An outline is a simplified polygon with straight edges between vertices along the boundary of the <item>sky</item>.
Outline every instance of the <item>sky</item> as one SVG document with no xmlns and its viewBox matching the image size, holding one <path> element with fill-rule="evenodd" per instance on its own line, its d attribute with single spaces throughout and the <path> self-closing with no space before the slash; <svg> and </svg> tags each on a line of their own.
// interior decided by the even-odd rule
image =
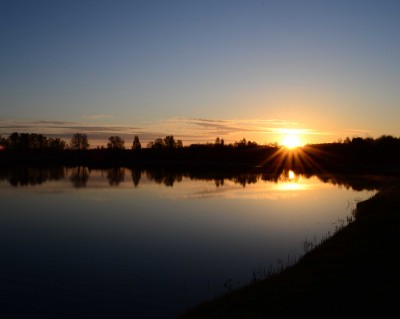
<svg viewBox="0 0 400 319">
<path fill-rule="evenodd" d="M 126 146 L 131 145 L 134 135 L 138 135 L 142 145 L 158 137 L 173 135 L 185 144 L 213 142 L 217 136 L 229 143 L 245 138 L 260 144 L 280 143 L 288 131 L 298 135 L 302 143 L 332 142 L 348 137 L 378 137 L 382 135 L 400 136 L 400 1 L 375 0 L 352 1 L 226 0 L 147 1 L 101 0 L 0 0 L 0 133 L 3 138 L 14 132 L 41 133 L 49 137 L 60 137 L 68 141 L 75 132 L 86 133 L 92 146 L 107 144 L 108 137 L 117 135 L 125 139 Z"/>
</svg>

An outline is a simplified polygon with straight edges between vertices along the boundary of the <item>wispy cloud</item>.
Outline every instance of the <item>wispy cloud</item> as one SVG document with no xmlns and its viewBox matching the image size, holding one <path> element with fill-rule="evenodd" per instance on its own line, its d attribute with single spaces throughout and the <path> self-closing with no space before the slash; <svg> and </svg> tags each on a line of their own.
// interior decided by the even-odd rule
<svg viewBox="0 0 400 319">
<path fill-rule="evenodd" d="M 32 121 L 32 123 L 42 125 L 52 125 L 61 126 L 74 124 L 74 122 L 62 121 L 51 121 L 40 120 L 36 121 Z"/>
<path fill-rule="evenodd" d="M 360 135 L 364 136 L 370 134 L 370 132 L 369 130 L 361 129 L 345 129 L 344 131 L 343 129 L 343 134 L 348 134 L 353 136 L 356 135 Z"/>
<path fill-rule="evenodd" d="M 109 119 L 114 118 L 114 116 L 105 114 L 96 114 L 94 115 L 89 115 L 81 117 L 84 119 L 94 120 L 98 120 Z"/>
<path fill-rule="evenodd" d="M 279 134 L 287 134 L 306 135 L 330 135 L 334 134 L 333 132 L 317 130 L 313 129 L 295 128 L 290 128 L 281 127 L 277 128 L 267 128 L 264 133 L 269 133 L 274 134 L 278 133 Z"/>
</svg>

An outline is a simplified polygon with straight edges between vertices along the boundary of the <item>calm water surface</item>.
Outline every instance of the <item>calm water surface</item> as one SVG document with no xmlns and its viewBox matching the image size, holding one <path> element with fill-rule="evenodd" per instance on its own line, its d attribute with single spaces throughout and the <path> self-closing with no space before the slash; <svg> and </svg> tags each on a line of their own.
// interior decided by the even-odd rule
<svg viewBox="0 0 400 319">
<path fill-rule="evenodd" d="M 0 310 L 7 315 L 36 315 L 53 317 L 118 318 L 174 318 L 189 307 L 251 282 L 254 274 L 292 263 L 304 253 L 304 241 L 320 241 L 350 216 L 357 200 L 362 200 L 371 196 L 373 191 L 357 191 L 331 178 L 322 181 L 317 176 L 307 177 L 287 171 L 277 176 L 254 174 L 206 177 L 162 171 L 133 170 L 122 168 L 103 170 L 90 170 L 86 168 L 58 168 L 50 170 L 28 169 L 2 172 L 0 176 L 1 211 L 0 215 L 1 293 Z"/>
</svg>

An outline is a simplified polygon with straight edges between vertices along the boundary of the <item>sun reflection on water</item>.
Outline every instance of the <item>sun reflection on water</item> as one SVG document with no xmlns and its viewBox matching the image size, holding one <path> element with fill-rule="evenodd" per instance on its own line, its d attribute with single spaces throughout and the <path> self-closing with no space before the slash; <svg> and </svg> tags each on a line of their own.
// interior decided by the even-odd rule
<svg viewBox="0 0 400 319">
<path fill-rule="evenodd" d="M 282 173 L 279 179 L 279 183 L 277 185 L 277 189 L 283 191 L 306 190 L 306 185 L 307 184 L 303 183 L 303 180 L 300 175 L 297 175 L 291 170 Z"/>
</svg>

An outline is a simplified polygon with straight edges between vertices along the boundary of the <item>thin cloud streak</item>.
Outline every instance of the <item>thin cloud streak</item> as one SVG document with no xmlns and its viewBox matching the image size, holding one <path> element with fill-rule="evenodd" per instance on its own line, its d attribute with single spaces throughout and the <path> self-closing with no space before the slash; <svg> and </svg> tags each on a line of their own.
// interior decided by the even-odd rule
<svg viewBox="0 0 400 319">
<path fill-rule="evenodd" d="M 95 120 L 109 119 L 114 118 L 114 116 L 105 114 L 97 114 L 93 115 L 90 115 L 81 117 L 84 119 Z"/>
<path fill-rule="evenodd" d="M 342 132 L 345 134 L 350 134 L 352 135 L 361 134 L 363 135 L 370 134 L 370 130 L 360 129 L 346 129 Z"/>
</svg>

